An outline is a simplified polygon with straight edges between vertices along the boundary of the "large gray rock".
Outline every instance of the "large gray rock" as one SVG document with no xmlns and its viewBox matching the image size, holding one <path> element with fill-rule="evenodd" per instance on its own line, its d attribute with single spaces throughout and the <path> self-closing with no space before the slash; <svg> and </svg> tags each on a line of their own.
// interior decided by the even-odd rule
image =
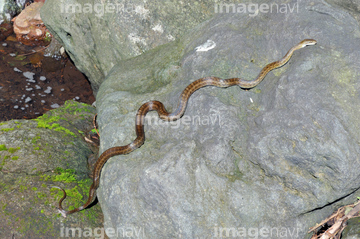
<svg viewBox="0 0 360 239">
<path fill-rule="evenodd" d="M 150 114 L 152 121 L 145 126 L 147 140 L 143 146 L 131 154 L 111 158 L 103 168 L 98 196 L 105 216 L 105 224 L 110 238 L 129 236 L 144 238 L 215 238 L 219 236 L 286 238 L 304 238 L 308 228 L 325 218 L 337 207 L 354 201 L 360 172 L 357 167 L 359 150 L 359 92 L 360 84 L 357 80 L 360 74 L 359 24 L 346 10 L 351 5 L 336 1 L 311 0 L 280 2 L 273 6 L 273 13 L 257 7 L 264 1 L 252 1 L 259 5 L 244 4 L 223 5 L 196 1 L 167 2 L 161 1 L 131 1 L 136 10 L 119 15 L 111 14 L 103 15 L 61 12 L 59 2 L 48 0 L 43 9 L 42 19 L 62 42 L 75 62 L 89 77 L 96 90 L 106 75 L 97 96 L 98 120 L 101 131 L 101 152 L 111 147 L 130 143 L 135 138 L 134 117 L 141 104 L 154 99 L 164 102 L 170 112 L 175 109 L 181 91 L 191 82 L 202 77 L 212 75 L 225 78 L 236 77 L 252 80 L 266 64 L 282 57 L 288 49 L 304 38 L 315 38 L 319 44 L 298 51 L 286 66 L 269 74 L 263 83 L 248 92 L 235 87 L 227 89 L 208 88 L 199 90 L 191 98 L 185 115 L 179 122 L 163 123 L 156 118 L 156 114 Z M 169 7 L 178 8 L 184 2 L 188 7 L 178 16 Z M 81 2 L 63 0 L 65 4 Z M 164 31 L 159 31 L 158 22 Z M 115 237 L 111 229 L 118 233 Z"/>
<path fill-rule="evenodd" d="M 41 16 L 48 29 L 54 34 L 55 38 L 61 42 L 79 70 L 87 75 L 95 92 L 103 81 L 109 70 L 120 61 L 139 55 L 157 46 L 173 41 L 185 32 L 213 15 L 213 1 L 195 1 L 191 0 L 175 1 L 168 1 L 118 0 L 106 1 L 90 0 L 86 1 L 72 0 L 47 0 L 41 11 Z"/>
<path fill-rule="evenodd" d="M 289 48 L 306 38 L 315 38 L 319 44 L 297 51 L 286 67 L 269 74 L 261 85 L 251 91 L 244 91 L 236 87 L 225 89 L 208 88 L 199 90 L 191 97 L 185 116 L 177 123 L 161 123 L 155 119 L 145 127 L 147 140 L 141 148 L 129 155 L 117 156 L 110 159 L 103 169 L 99 193 L 99 200 L 105 215 L 105 227 L 139 233 L 141 238 L 212 238 L 220 234 L 248 238 L 255 233 L 266 235 L 272 238 L 305 238 L 308 228 L 326 217 L 338 206 L 355 200 L 353 193 L 358 187 L 357 180 L 360 174 L 356 166 L 360 150 L 358 98 L 360 66 L 359 33 L 359 24 L 346 12 L 320 1 L 292 1 L 287 7 L 287 13 L 262 13 L 251 12 L 230 14 L 220 14 L 183 37 L 178 41 L 167 44 L 115 66 L 102 85 L 97 96 L 98 119 L 101 130 L 102 151 L 113 146 L 129 144 L 135 137 L 134 118 L 137 110 L 144 102 L 155 99 L 164 102 L 170 111 L 175 109 L 180 92 L 191 82 L 205 76 L 213 75 L 225 78 L 236 77 L 251 79 L 268 63 L 281 58 Z M 217 46 L 209 51 L 195 51 L 196 47 L 201 46 L 210 40 Z M 289 12 L 294 5 L 296 12 Z"/>
</svg>

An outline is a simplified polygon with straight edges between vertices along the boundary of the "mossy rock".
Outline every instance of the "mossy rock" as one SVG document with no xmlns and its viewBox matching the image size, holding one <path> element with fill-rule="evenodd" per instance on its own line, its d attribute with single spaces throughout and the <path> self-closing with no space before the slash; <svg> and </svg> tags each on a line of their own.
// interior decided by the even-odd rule
<svg viewBox="0 0 360 239">
<path fill-rule="evenodd" d="M 83 138 L 85 132 L 91 130 L 93 117 L 96 111 L 92 106 L 72 101 L 67 101 L 64 106 L 50 111 L 34 120 L 11 120 L 0 124 L 0 211 L 0 219 L 3 223 L 0 238 L 10 238 L 14 235 L 17 238 L 60 238 L 61 234 L 72 233 L 71 228 L 91 228 L 102 227 L 103 219 L 100 206 L 96 205 L 88 210 L 73 214 L 65 219 L 57 212 L 58 201 L 63 196 L 61 191 L 53 186 L 61 187 L 65 189 L 68 195 L 62 206 L 67 210 L 82 205 L 87 199 L 88 190 L 91 184 L 91 180 L 88 176 L 87 157 L 93 153 Z"/>
</svg>

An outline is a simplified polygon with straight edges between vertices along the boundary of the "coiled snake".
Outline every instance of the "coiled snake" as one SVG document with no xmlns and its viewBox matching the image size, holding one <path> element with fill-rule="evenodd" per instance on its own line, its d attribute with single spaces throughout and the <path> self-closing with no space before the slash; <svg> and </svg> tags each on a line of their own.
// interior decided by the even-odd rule
<svg viewBox="0 0 360 239">
<path fill-rule="evenodd" d="M 309 45 L 315 45 L 317 40 L 309 39 L 305 39 L 295 46 L 291 48 L 281 60 L 266 65 L 255 79 L 251 81 L 246 81 L 239 78 L 223 79 L 216 77 L 204 77 L 193 82 L 186 87 L 181 94 L 179 103 L 177 109 L 172 113 L 167 112 L 162 102 L 156 101 L 150 101 L 143 104 L 137 112 L 135 123 L 136 139 L 128 145 L 112 147 L 102 153 L 95 164 L 93 171 L 93 182 L 90 188 L 88 200 L 84 205 L 69 211 L 63 210 L 62 203 L 66 196 L 66 193 L 64 189 L 60 188 L 65 195 L 60 199 L 58 211 L 65 217 L 70 214 L 80 211 L 88 207 L 93 201 L 96 195 L 96 190 L 99 186 L 100 176 L 101 170 L 108 159 L 116 155 L 122 155 L 130 153 L 141 146 L 145 142 L 144 119 L 148 112 L 156 110 L 160 118 L 165 121 L 175 121 L 182 117 L 185 111 L 189 97 L 196 91 L 201 88 L 207 86 L 213 86 L 225 88 L 232 86 L 237 85 L 244 89 L 252 88 L 258 85 L 271 70 L 281 67 L 288 62 L 294 52 L 295 51 Z"/>
</svg>

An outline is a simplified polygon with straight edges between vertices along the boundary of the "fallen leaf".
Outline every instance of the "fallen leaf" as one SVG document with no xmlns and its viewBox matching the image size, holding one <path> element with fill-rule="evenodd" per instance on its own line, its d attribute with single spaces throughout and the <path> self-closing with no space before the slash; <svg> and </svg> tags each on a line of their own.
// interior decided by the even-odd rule
<svg viewBox="0 0 360 239">
<path fill-rule="evenodd" d="M 10 41 L 17 42 L 17 41 L 16 37 L 12 36 L 9 36 L 5 39 L 8 41 Z"/>
</svg>

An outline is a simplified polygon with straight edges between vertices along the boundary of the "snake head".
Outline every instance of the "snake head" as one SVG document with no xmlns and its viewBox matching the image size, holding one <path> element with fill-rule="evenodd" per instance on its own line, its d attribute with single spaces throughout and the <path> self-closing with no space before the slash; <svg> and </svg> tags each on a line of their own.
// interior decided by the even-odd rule
<svg viewBox="0 0 360 239">
<path fill-rule="evenodd" d="M 298 44 L 300 47 L 301 48 L 302 48 L 309 45 L 314 45 L 318 42 L 316 40 L 312 39 L 305 39 Z"/>
</svg>

